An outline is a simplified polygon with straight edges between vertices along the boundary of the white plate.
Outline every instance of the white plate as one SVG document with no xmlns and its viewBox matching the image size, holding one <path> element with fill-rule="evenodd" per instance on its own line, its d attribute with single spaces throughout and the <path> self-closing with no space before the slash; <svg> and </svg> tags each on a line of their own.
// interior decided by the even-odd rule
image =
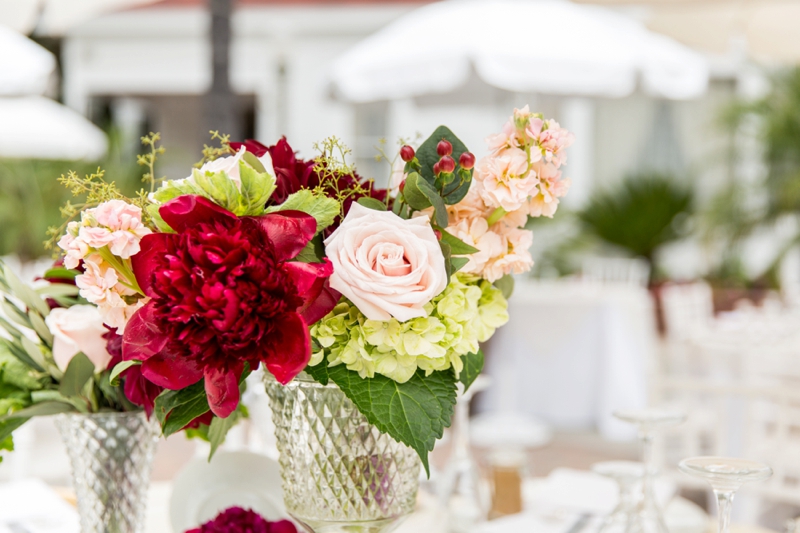
<svg viewBox="0 0 800 533">
<path fill-rule="evenodd" d="M 180 533 L 213 519 L 219 512 L 231 507 L 236 506 L 254 510 L 270 521 L 289 518 L 283 503 L 279 466 L 276 461 L 264 456 L 247 452 L 218 452 L 209 464 L 205 458 L 193 459 L 176 477 L 170 502 L 170 520 L 173 532 Z"/>
</svg>

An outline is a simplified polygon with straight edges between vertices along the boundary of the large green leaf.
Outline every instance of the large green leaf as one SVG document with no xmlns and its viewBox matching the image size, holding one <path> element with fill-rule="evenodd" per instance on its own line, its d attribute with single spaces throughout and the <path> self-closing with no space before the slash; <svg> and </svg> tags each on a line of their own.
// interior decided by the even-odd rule
<svg viewBox="0 0 800 533">
<path fill-rule="evenodd" d="M 434 221 L 438 226 L 445 227 L 448 225 L 448 215 L 444 201 L 435 188 L 417 173 L 412 173 L 407 176 L 403 194 L 406 201 L 412 208 L 419 210 L 432 206 L 434 207 Z"/>
<path fill-rule="evenodd" d="M 143 362 L 136 360 L 131 360 L 127 361 L 123 361 L 114 366 L 109 376 L 109 383 L 113 386 L 119 386 L 119 381 L 120 375 L 126 370 L 134 366 L 141 365 Z"/>
<path fill-rule="evenodd" d="M 179 431 L 193 420 L 209 411 L 209 407 L 205 391 L 203 379 L 197 383 L 179 391 L 165 390 L 156 398 L 154 412 L 161 425 L 164 436 L 168 436 Z"/>
<path fill-rule="evenodd" d="M 484 365 L 484 355 L 480 349 L 477 353 L 469 353 L 461 357 L 464 364 L 463 368 L 459 376 L 459 380 L 464 386 L 465 391 L 469 389 L 469 388 L 481 372 Z"/>
<path fill-rule="evenodd" d="M 209 462 L 218 448 L 224 441 L 229 430 L 234 427 L 241 417 L 239 410 L 232 412 L 227 418 L 222 418 L 214 416 L 209 426 L 207 435 L 210 446 L 209 457 Z"/>
<path fill-rule="evenodd" d="M 323 363 L 305 370 L 321 383 L 333 381 L 367 418 L 369 422 L 398 441 L 412 447 L 418 454 L 428 474 L 429 472 L 428 453 L 433 450 L 436 440 L 441 438 L 445 427 L 450 426 L 456 399 L 455 377 L 452 371 L 433 372 L 429 377 L 419 369 L 407 383 L 399 383 L 377 373 L 373 378 L 362 379 L 357 372 L 348 370 L 344 365 L 328 367 Z"/>
<path fill-rule="evenodd" d="M 452 158 L 458 163 L 461 154 L 469 151 L 462 141 L 446 126 L 439 126 L 426 141 L 422 143 L 416 152 L 416 156 L 420 163 L 422 176 L 433 186 L 435 182 L 435 177 L 433 173 L 433 166 L 440 158 L 437 152 L 437 144 L 444 139 L 448 140 L 453 148 Z M 445 204 L 452 205 L 458 203 L 465 197 L 469 189 L 472 175 L 471 171 L 466 171 L 467 180 L 460 180 L 458 174 L 461 169 L 457 168 L 455 181 L 445 187 L 441 194 Z"/>
<path fill-rule="evenodd" d="M 264 213 L 267 202 L 273 193 L 276 187 L 275 178 L 264 170 L 257 158 L 253 157 L 248 159 L 248 165 L 243 160 L 239 163 L 241 182 L 241 194 L 245 208 L 245 215 L 251 215 L 256 216 Z M 261 171 L 250 165 L 261 165 Z"/>
<path fill-rule="evenodd" d="M 469 255 L 478 252 L 479 250 L 465 243 L 457 237 L 446 231 L 441 226 L 437 228 L 441 233 L 441 241 L 447 243 L 450 247 L 452 255 Z"/>
<path fill-rule="evenodd" d="M 71 404 L 58 401 L 47 401 L 45 402 L 37 403 L 26 408 L 4 416 L 5 417 L 0 417 L 0 421 L 3 421 L 14 418 L 23 418 L 25 419 L 36 416 L 47 416 L 61 413 L 77 411 Z"/>
<path fill-rule="evenodd" d="M 267 213 L 271 213 L 288 210 L 294 210 L 306 213 L 314 217 L 317 222 L 316 234 L 319 234 L 326 228 L 331 225 L 340 212 L 340 205 L 338 201 L 323 194 L 319 194 L 307 189 L 304 189 L 290 195 L 282 205 L 267 207 Z"/>
<path fill-rule="evenodd" d="M 504 297 L 504 298 L 508 299 L 512 295 L 515 285 L 515 281 L 512 275 L 507 274 L 494 282 L 493 285 L 500 290 Z"/>
<path fill-rule="evenodd" d="M 70 361 L 61 380 L 59 391 L 63 396 L 68 397 L 76 396 L 80 395 L 84 386 L 93 375 L 95 370 L 95 366 L 83 352 L 78 352 Z"/>
</svg>

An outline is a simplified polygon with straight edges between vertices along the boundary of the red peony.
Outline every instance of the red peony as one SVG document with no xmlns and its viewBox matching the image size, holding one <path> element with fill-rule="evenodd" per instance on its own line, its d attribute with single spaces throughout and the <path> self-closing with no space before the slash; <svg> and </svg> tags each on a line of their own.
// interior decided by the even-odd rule
<svg viewBox="0 0 800 533">
<path fill-rule="evenodd" d="M 364 179 L 357 174 L 338 175 L 335 179 L 328 176 L 322 177 L 315 169 L 316 165 L 315 161 L 305 161 L 299 158 L 283 136 L 276 145 L 268 147 L 257 141 L 249 139 L 242 143 L 230 143 L 231 148 L 236 151 L 244 147 L 250 152 L 259 157 L 269 151 L 271 157 L 276 176 L 276 190 L 271 199 L 271 204 L 280 204 L 291 194 L 302 189 L 313 189 L 320 186 L 329 197 L 336 198 L 339 193 L 352 190 L 358 185 L 367 190 L 367 194 L 360 192 L 354 192 L 346 197 L 342 206 L 342 213 L 325 231 L 326 236 L 337 228 L 342 219 L 347 213 L 353 201 L 366 196 L 385 202 L 386 190 L 375 188 L 372 182 Z"/>
<path fill-rule="evenodd" d="M 305 263 L 292 261 L 311 239 L 317 229 L 314 218 L 302 212 L 286 211 L 255 217 L 238 217 L 207 199 L 199 196 L 181 196 L 163 205 L 158 212 L 175 233 L 156 233 L 145 236 L 141 242 L 141 252 L 132 257 L 132 266 L 140 287 L 151 300 L 128 321 L 123 340 L 124 360 L 142 360 L 141 374 L 155 384 L 173 390 L 179 390 L 203 380 L 211 411 L 219 417 L 227 417 L 238 405 L 240 380 L 246 364 L 253 370 L 262 362 L 280 383 L 288 383 L 305 367 L 310 357 L 309 325 L 333 308 L 329 298 L 317 298 L 332 270 L 331 263 Z"/>
<path fill-rule="evenodd" d="M 148 417 L 152 415 L 155 399 L 163 390 L 163 388 L 151 382 L 143 377 L 140 365 L 136 365 L 127 369 L 121 374 L 120 378 L 123 384 L 123 392 L 126 398 L 132 403 L 144 409 Z M 112 358 L 108 366 L 111 369 L 122 361 L 122 351 L 123 337 L 117 334 L 115 329 L 111 329 L 103 336 L 107 341 L 106 349 Z"/>
<path fill-rule="evenodd" d="M 293 523 L 287 520 L 282 520 L 274 522 L 269 522 L 257 513 L 253 511 L 243 509 L 239 507 L 232 507 L 220 513 L 217 517 L 198 528 L 187 531 L 186 533 L 298 533 L 297 529 Z"/>
</svg>

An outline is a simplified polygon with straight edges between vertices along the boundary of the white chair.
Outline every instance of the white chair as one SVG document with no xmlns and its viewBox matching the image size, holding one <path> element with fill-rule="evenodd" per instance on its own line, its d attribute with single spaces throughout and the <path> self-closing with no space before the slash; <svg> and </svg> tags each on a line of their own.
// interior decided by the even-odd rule
<svg viewBox="0 0 800 533">
<path fill-rule="evenodd" d="M 582 276 L 583 280 L 592 283 L 619 283 L 647 287 L 649 281 L 650 267 L 647 261 L 642 258 L 626 258 L 590 257 L 583 260 Z"/>
</svg>

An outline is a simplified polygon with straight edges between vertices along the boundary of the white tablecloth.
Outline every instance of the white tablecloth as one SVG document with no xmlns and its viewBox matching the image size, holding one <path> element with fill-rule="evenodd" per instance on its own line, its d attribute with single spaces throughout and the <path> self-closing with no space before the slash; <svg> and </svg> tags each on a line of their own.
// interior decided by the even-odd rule
<svg viewBox="0 0 800 533">
<path fill-rule="evenodd" d="M 481 410 L 521 411 L 540 417 L 558 429 L 598 429 L 606 438 L 625 439 L 634 437 L 634 429 L 610 416 L 613 410 L 644 407 L 647 402 L 648 367 L 655 358 L 656 335 L 653 304 L 649 293 L 643 288 L 625 285 L 598 285 L 575 282 L 538 282 L 517 279 L 517 286 L 509 302 L 510 321 L 484 346 L 487 373 L 493 378 L 493 385 L 486 393 L 479 406 Z"/>
</svg>

